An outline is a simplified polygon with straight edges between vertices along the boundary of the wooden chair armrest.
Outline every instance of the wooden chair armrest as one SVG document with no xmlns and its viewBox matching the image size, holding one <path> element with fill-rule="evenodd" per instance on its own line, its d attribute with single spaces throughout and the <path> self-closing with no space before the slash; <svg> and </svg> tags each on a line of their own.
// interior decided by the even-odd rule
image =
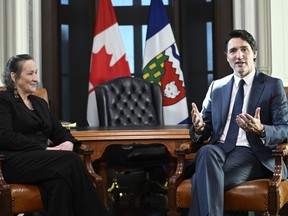
<svg viewBox="0 0 288 216">
<path fill-rule="evenodd" d="M 278 184 L 277 185 L 281 182 L 282 173 L 282 169 L 283 161 L 287 160 L 288 152 L 288 143 L 284 143 L 280 145 L 279 144 L 276 149 L 272 151 L 272 154 L 275 158 L 275 169 L 273 174 L 273 178 L 270 180 L 274 180 L 270 183 L 274 184 Z"/>
<path fill-rule="evenodd" d="M 10 196 L 10 185 L 8 184 L 7 183 L 4 178 L 2 170 L 2 161 L 5 159 L 3 154 L 0 154 L 0 192 L 2 195 L 3 196 L 8 195 L 6 196 Z"/>
<path fill-rule="evenodd" d="M 176 191 L 178 186 L 181 182 L 182 181 L 185 167 L 185 154 L 186 154 L 191 150 L 187 149 L 180 149 L 180 148 L 175 150 L 175 154 L 177 155 L 177 163 L 175 173 L 169 178 L 168 185 L 168 203 L 169 213 L 166 214 L 169 215 L 176 215 L 177 211 L 176 200 Z"/>
<path fill-rule="evenodd" d="M 82 144 L 79 149 L 78 152 L 79 154 L 83 156 L 83 161 L 88 172 L 92 180 L 98 191 L 99 195 L 103 200 L 104 198 L 104 186 L 103 181 L 101 176 L 96 173 L 93 167 L 92 162 L 91 155 L 93 154 L 94 150 L 87 147 L 86 145 Z"/>
<path fill-rule="evenodd" d="M 193 149 L 194 144 L 188 143 L 184 143 L 186 144 L 179 146 L 181 147 L 177 149 L 176 148 L 175 153 L 177 157 L 177 162 L 176 169 L 173 175 L 169 178 L 168 185 L 168 205 L 169 211 L 166 215 L 175 215 L 177 214 L 176 197 L 176 192 L 177 188 L 181 182 L 182 182 L 185 170 L 185 162 L 186 156 L 188 157 L 192 152 L 192 155 L 195 151 L 194 147 Z M 186 147 L 190 146 L 189 147 L 189 148 Z"/>
<path fill-rule="evenodd" d="M 81 144 L 80 148 L 78 149 L 78 153 L 81 155 L 92 155 L 93 153 L 93 149 L 87 148 L 89 147 L 84 144 Z"/>
<path fill-rule="evenodd" d="M 267 207 L 270 208 L 275 208 L 273 207 L 274 205 L 272 204 L 276 202 L 275 197 L 277 197 L 280 184 L 282 180 L 282 174 L 283 158 L 288 155 L 288 151 L 285 146 L 285 145 L 288 146 L 287 142 L 286 144 L 282 144 L 277 147 L 278 148 L 274 150 L 273 149 L 272 154 L 275 158 L 275 169 L 272 177 L 269 182 L 269 189 L 268 203 L 273 206 Z"/>
<path fill-rule="evenodd" d="M 280 184 L 282 177 L 282 167 L 283 161 L 282 163 L 283 155 L 283 151 L 281 150 L 274 150 L 273 149 L 272 154 L 275 158 L 275 166 L 273 175 L 271 179 L 270 180 L 269 187 L 278 187 L 279 183 Z"/>
<path fill-rule="evenodd" d="M 274 154 L 279 154 L 279 150 L 280 150 L 283 157 L 288 156 L 288 143 L 283 143 L 279 145 L 278 145 L 276 149 L 277 150 L 272 151 L 276 153 Z"/>
<path fill-rule="evenodd" d="M 6 185 L 9 186 L 6 182 L 3 175 L 2 168 L 2 162 L 3 162 L 5 158 L 3 154 L 0 154 L 0 180 L 1 190 L 5 184 Z"/>
<path fill-rule="evenodd" d="M 182 143 L 179 148 L 178 147 L 175 151 L 176 156 L 178 151 L 181 154 L 183 151 L 184 149 L 185 154 L 195 153 L 204 145 L 208 143 L 194 143 L 189 142 L 185 143 Z"/>
<path fill-rule="evenodd" d="M 172 185 L 176 184 L 178 187 L 178 185 L 182 179 L 184 173 L 185 167 L 185 155 L 191 153 L 191 150 L 189 149 L 177 149 L 176 148 L 175 153 L 177 156 L 177 163 L 175 173 L 171 176 L 169 180 L 169 184 L 171 183 Z"/>
<path fill-rule="evenodd" d="M 178 154 L 180 156 L 184 154 L 184 155 L 187 154 L 193 153 L 192 149 L 190 147 L 189 149 L 187 148 L 183 149 L 185 148 L 176 148 L 178 149 L 174 149 L 176 150 L 174 151 L 177 156 L 178 159 Z"/>
<path fill-rule="evenodd" d="M 277 176 L 281 175 L 282 171 L 283 160 L 287 167 L 288 163 L 288 143 L 283 143 L 279 145 L 278 145 L 276 149 L 272 151 L 272 154 L 275 158 L 275 168 L 274 175 Z"/>
<path fill-rule="evenodd" d="M 186 156 L 187 154 L 187 158 L 189 154 L 196 153 L 199 149 L 201 147 L 207 143 L 196 143 L 198 144 L 192 143 L 192 145 L 189 141 L 189 143 L 184 143 L 180 145 L 180 147 L 175 150 L 175 153 L 177 157 L 177 162 L 176 169 L 174 174 L 169 180 L 169 181 L 173 186 L 175 183 L 176 187 L 177 187 L 182 180 L 184 174 L 185 168 L 185 163 Z"/>
</svg>

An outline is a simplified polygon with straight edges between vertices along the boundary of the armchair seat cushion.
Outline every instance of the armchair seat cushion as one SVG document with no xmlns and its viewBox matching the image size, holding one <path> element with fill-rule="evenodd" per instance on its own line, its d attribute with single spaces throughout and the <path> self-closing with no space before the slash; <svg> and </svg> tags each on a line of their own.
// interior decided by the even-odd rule
<svg viewBox="0 0 288 216">
<path fill-rule="evenodd" d="M 267 210 L 268 196 L 268 188 L 270 179 L 259 179 L 257 180 L 249 181 L 241 184 L 225 192 L 225 196 L 224 201 L 225 210 L 243 210 L 258 211 L 262 212 Z M 192 199 L 191 194 L 192 196 L 191 190 L 192 188 L 190 179 L 186 179 L 180 183 L 177 189 L 176 196 L 177 207 L 182 208 L 189 208 L 191 204 Z M 288 184 L 288 179 L 280 183 L 279 191 L 280 197 L 280 202 L 281 208 L 288 200 L 288 190 L 287 192 Z"/>
<path fill-rule="evenodd" d="M 254 211 L 258 211 L 262 212 L 267 209 L 268 197 L 268 188 L 270 179 L 257 179 L 259 180 L 254 180 L 246 182 L 243 183 L 225 192 L 225 196 L 224 201 L 225 210 L 236 210 L 240 209 L 240 210 L 244 209 Z M 250 204 L 253 203 L 253 205 Z M 253 207 L 253 209 L 250 208 Z"/>
<path fill-rule="evenodd" d="M 177 207 L 182 208 L 190 208 L 192 199 L 192 195 L 191 191 L 192 191 L 191 179 L 186 179 L 181 182 L 177 188 L 176 195 L 176 197 Z"/>
<path fill-rule="evenodd" d="M 10 184 L 12 203 L 13 212 L 18 212 L 16 213 L 23 212 L 28 212 L 39 211 L 43 209 L 43 206 L 40 192 L 39 187 L 35 185 L 19 184 Z"/>
</svg>

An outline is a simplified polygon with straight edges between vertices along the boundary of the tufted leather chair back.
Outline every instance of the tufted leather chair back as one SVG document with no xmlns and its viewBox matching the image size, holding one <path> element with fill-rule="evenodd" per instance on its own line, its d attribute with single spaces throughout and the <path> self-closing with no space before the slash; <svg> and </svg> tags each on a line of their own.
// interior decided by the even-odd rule
<svg viewBox="0 0 288 216">
<path fill-rule="evenodd" d="M 102 84 L 95 88 L 96 93 L 99 121 L 99 126 L 124 126 L 147 125 L 154 126 L 163 125 L 162 96 L 161 89 L 157 84 L 151 83 L 140 78 L 132 77 L 119 77 Z"/>
</svg>

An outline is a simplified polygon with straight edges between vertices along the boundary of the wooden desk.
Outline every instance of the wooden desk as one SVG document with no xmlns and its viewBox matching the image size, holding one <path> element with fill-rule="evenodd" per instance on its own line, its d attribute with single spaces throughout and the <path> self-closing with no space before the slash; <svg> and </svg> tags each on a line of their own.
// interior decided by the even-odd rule
<svg viewBox="0 0 288 216">
<path fill-rule="evenodd" d="M 177 125 L 175 126 L 147 127 L 141 127 L 141 126 L 130 128 L 121 128 L 113 127 L 109 128 L 101 127 L 78 127 L 74 129 L 71 129 L 71 132 L 74 137 L 94 150 L 94 154 L 92 156 L 92 160 L 100 159 L 107 146 L 114 144 L 130 144 L 134 142 L 145 144 L 157 143 L 161 143 L 166 146 L 172 157 L 175 157 L 174 150 L 182 143 L 190 141 L 189 132 L 189 126 L 185 125 Z"/>
<path fill-rule="evenodd" d="M 116 127 L 78 127 L 74 129 L 71 129 L 71 132 L 74 137 L 90 148 L 94 150 L 92 157 L 92 161 L 101 158 L 105 150 L 109 145 L 116 144 L 125 144 L 138 143 L 145 144 L 160 143 L 166 146 L 169 152 L 172 157 L 176 157 L 174 150 L 182 143 L 186 142 L 190 142 L 189 129 L 189 125 L 178 125 L 176 126 L 160 126 L 151 127 L 139 126 L 131 128 L 125 127 L 118 128 Z M 107 188 L 108 176 L 107 167 L 102 167 L 99 173 L 103 179 L 104 195 L 104 201 L 107 207 Z M 171 174 L 174 173 L 176 163 L 169 165 Z"/>
</svg>

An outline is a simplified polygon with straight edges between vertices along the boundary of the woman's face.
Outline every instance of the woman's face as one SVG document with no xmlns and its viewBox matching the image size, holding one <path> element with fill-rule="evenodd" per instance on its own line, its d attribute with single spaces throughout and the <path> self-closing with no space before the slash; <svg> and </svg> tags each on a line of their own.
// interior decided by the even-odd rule
<svg viewBox="0 0 288 216">
<path fill-rule="evenodd" d="M 32 60 L 28 60 L 24 62 L 22 66 L 22 69 L 19 76 L 17 77 L 16 78 L 16 73 L 12 72 L 11 75 L 11 77 L 14 82 L 18 92 L 21 95 L 25 95 L 33 93 L 37 90 L 36 89 L 38 81 L 38 69 L 36 63 Z"/>
</svg>

